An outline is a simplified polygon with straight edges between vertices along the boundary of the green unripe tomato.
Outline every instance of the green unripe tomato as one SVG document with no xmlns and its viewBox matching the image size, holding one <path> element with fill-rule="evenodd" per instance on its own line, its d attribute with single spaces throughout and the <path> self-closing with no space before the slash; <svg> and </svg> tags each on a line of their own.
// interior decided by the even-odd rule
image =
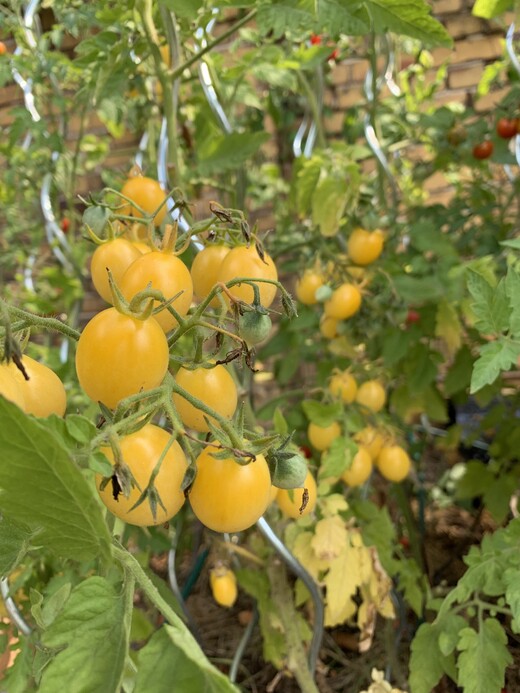
<svg viewBox="0 0 520 693">
<path fill-rule="evenodd" d="M 239 319 L 239 336 L 245 341 L 248 346 L 253 346 L 265 340 L 269 335 L 272 328 L 272 323 L 269 314 L 254 310 L 244 312 Z"/>
<path fill-rule="evenodd" d="M 272 476 L 272 484 L 278 488 L 289 489 L 302 488 L 308 471 L 306 458 L 296 452 L 293 456 L 287 459 L 277 459 Z"/>
</svg>

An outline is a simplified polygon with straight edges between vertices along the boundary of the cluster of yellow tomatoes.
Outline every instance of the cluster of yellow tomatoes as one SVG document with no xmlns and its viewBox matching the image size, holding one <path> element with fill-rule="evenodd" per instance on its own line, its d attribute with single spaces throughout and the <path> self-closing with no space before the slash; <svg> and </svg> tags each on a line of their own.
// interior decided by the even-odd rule
<svg viewBox="0 0 520 693">
<path fill-rule="evenodd" d="M 328 286 L 327 278 L 318 266 L 306 270 L 297 283 L 296 294 L 300 302 L 308 306 L 321 305 L 323 309 L 320 325 L 321 334 L 328 339 L 332 339 L 338 335 L 341 323 L 353 317 L 360 309 L 362 302 L 362 289 L 353 279 L 362 275 L 363 269 L 377 260 L 383 251 L 385 234 L 379 230 L 369 231 L 362 228 L 355 228 L 347 239 L 347 257 L 352 266 L 348 270 L 351 280 L 338 283 L 332 287 Z M 359 486 L 369 479 L 375 466 L 386 479 L 399 483 L 406 478 L 411 468 L 411 461 L 405 449 L 390 435 L 368 424 L 354 436 L 359 448 L 351 464 L 341 477 L 348 486 Z M 331 376 L 328 387 L 331 396 L 347 405 L 355 404 L 359 410 L 373 417 L 384 408 L 386 401 L 386 390 L 378 379 L 367 380 L 360 385 L 349 371 L 336 371 Z M 324 428 L 310 422 L 307 433 L 310 443 L 318 451 L 324 453 L 329 449 L 333 441 L 343 435 L 341 424 L 336 420 Z"/>
<path fill-rule="evenodd" d="M 328 285 L 327 278 L 319 266 L 306 270 L 296 285 L 296 295 L 299 301 L 305 305 L 322 305 L 323 311 L 320 322 L 320 332 L 326 339 L 332 339 L 338 335 L 341 323 L 351 318 L 360 310 L 363 298 L 361 288 L 355 281 L 356 276 L 361 276 L 364 268 L 377 260 L 383 251 L 384 243 L 384 233 L 379 230 L 370 231 L 360 228 L 355 228 L 347 240 L 347 249 L 348 259 L 354 264 L 349 270 L 352 280 L 338 282 L 332 290 Z M 323 294 L 327 297 L 322 302 L 321 298 Z"/>
<path fill-rule="evenodd" d="M 408 475 L 411 468 L 411 461 L 407 452 L 389 433 L 368 424 L 354 435 L 354 439 L 359 446 L 351 464 L 340 478 L 350 487 L 360 486 L 370 478 L 375 466 L 385 479 L 395 482 L 402 482 Z M 356 402 L 362 412 L 372 416 L 380 412 L 386 404 L 386 390 L 379 380 L 368 380 L 359 385 L 353 375 L 347 371 L 337 371 L 330 378 L 328 388 L 331 395 L 348 405 Z M 333 441 L 343 435 L 341 424 L 335 421 L 328 426 L 321 427 L 311 422 L 308 427 L 308 437 L 311 444 L 315 449 L 323 453 L 329 449 Z"/>
</svg>

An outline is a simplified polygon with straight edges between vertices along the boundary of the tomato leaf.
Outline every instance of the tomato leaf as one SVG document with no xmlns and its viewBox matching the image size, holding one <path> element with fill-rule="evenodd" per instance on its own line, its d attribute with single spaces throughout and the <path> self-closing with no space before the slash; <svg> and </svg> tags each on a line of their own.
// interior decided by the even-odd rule
<svg viewBox="0 0 520 693">
<path fill-rule="evenodd" d="M 511 498 L 517 489 L 517 479 L 512 475 L 505 474 L 497 477 L 493 481 L 485 490 L 483 497 L 484 504 L 490 512 L 497 523 L 502 523 L 507 517 L 510 511 L 510 502 Z"/>
<path fill-rule="evenodd" d="M 426 0 L 410 0 L 405 4 L 400 0 L 365 0 L 364 4 L 372 20 L 377 33 L 395 32 L 397 34 L 403 34 L 419 40 L 428 47 L 439 45 L 450 47 L 453 43 L 451 37 L 439 21 L 431 16 L 431 7 Z"/>
<path fill-rule="evenodd" d="M 24 523 L 32 529 L 39 529 L 38 542 L 58 555 L 76 560 L 88 560 L 108 557 L 110 538 L 97 498 L 78 467 L 73 462 L 66 447 L 60 439 L 46 428 L 46 423 L 26 415 L 15 405 L 0 397 L 0 456 L 4 462 L 0 465 L 0 506 L 13 521 Z"/>
<path fill-rule="evenodd" d="M 465 344 L 457 353 L 453 362 L 446 375 L 444 382 L 443 390 L 446 397 L 450 397 L 455 394 L 464 390 L 470 385 L 473 368 L 473 355 L 468 347 Z"/>
<path fill-rule="evenodd" d="M 511 334 L 515 337 L 520 337 L 520 303 L 518 299 L 520 295 L 520 274 L 511 267 L 509 267 L 505 281 L 505 287 L 507 296 L 509 300 L 509 305 L 511 310 L 509 327 Z"/>
<path fill-rule="evenodd" d="M 471 306 L 476 318 L 475 327 L 481 332 L 485 334 L 499 335 L 509 327 L 509 316 L 510 310 L 506 292 L 505 282 L 501 280 L 496 287 L 493 287 L 483 275 L 473 270 L 468 270 L 467 277 L 467 283 L 468 289 L 474 301 Z"/>
<path fill-rule="evenodd" d="M 439 645 L 439 638 L 443 631 L 438 623 L 423 623 L 417 631 L 411 645 L 410 669 L 409 682 L 412 693 L 430 693 L 449 668 L 453 668 L 453 657 L 446 657 L 442 652 Z"/>
<path fill-rule="evenodd" d="M 499 691 L 504 684 L 505 668 L 514 661 L 507 648 L 507 637 L 502 625 L 495 619 L 489 618 L 483 621 L 481 629 L 477 631 L 469 627 L 461 630 L 458 648 L 461 652 L 458 659 L 457 666 L 459 671 L 458 684 L 464 689 L 465 693 L 488 693 L 492 691 Z"/>
<path fill-rule="evenodd" d="M 174 688 L 185 693 L 198 693 L 202 690 L 206 693 L 238 693 L 238 690 L 225 675 L 216 669 L 203 654 L 190 632 L 186 629 L 180 630 L 173 626 L 165 624 L 154 634 L 146 645 L 139 651 L 137 678 L 135 684 L 134 693 L 147 693 L 152 690 L 156 693 L 171 693 L 173 681 Z"/>
<path fill-rule="evenodd" d="M 447 348 L 450 357 L 454 355 L 461 346 L 462 338 L 462 326 L 455 308 L 452 304 L 446 301 L 442 301 L 438 304 L 436 318 L 435 335 L 441 338 L 444 342 Z"/>
<path fill-rule="evenodd" d="M 347 181 L 343 178 L 328 176 L 319 181 L 312 195 L 312 217 L 313 223 L 319 226 L 320 231 L 323 236 L 327 237 L 335 235 L 339 230 L 341 220 L 345 210 L 349 196 L 349 190 L 347 185 Z"/>
<path fill-rule="evenodd" d="M 358 445 L 351 439 L 347 437 L 341 437 L 333 440 L 328 450 L 323 453 L 322 459 L 318 473 L 319 481 L 331 478 L 336 479 L 340 477 L 343 472 L 350 468 L 353 459 L 358 449 Z"/>
<path fill-rule="evenodd" d="M 512 612 L 513 618 L 511 625 L 513 632 L 518 633 L 520 632 L 520 568 L 508 568 L 504 574 L 504 580 L 506 587 L 505 595 L 506 600 L 510 607 Z"/>
<path fill-rule="evenodd" d="M 301 405 L 303 410 L 310 422 L 322 427 L 327 427 L 337 420 L 342 416 L 343 410 L 341 403 L 324 404 L 315 400 L 304 400 Z"/>
<path fill-rule="evenodd" d="M 234 133 L 211 138 L 211 142 L 204 148 L 199 151 L 199 158 L 198 167 L 201 175 L 209 175 L 215 172 L 227 171 L 231 169 L 237 168 L 243 164 L 251 157 L 256 154 L 258 150 L 270 137 L 269 133 L 259 132 L 252 133 Z"/>
<path fill-rule="evenodd" d="M 24 557 L 31 546 L 31 540 L 35 534 L 31 529 L 22 523 L 14 522 L 5 516 L 0 518 L 0 545 L 2 549 L 0 553 L 0 577 L 4 577 L 14 570 Z"/>
<path fill-rule="evenodd" d="M 119 690 L 122 677 L 128 644 L 132 605 L 133 590 L 119 590 L 104 578 L 93 576 L 85 580 L 73 589 L 69 598 L 51 625 L 41 636 L 42 644 L 48 649 L 60 650 L 44 668 L 39 688 L 40 693 L 54 693 L 58 690 L 87 690 L 91 693 L 102 693 Z"/>
<path fill-rule="evenodd" d="M 491 19 L 500 15 L 513 8 L 513 0 L 476 0 L 472 10 L 473 15 L 486 19 Z"/>
<path fill-rule="evenodd" d="M 502 371 L 508 370 L 515 363 L 520 353 L 520 346 L 504 339 L 500 339 L 484 345 L 480 350 L 480 357 L 475 361 L 471 382 L 470 393 L 473 394 L 485 386 L 493 383 Z"/>
</svg>

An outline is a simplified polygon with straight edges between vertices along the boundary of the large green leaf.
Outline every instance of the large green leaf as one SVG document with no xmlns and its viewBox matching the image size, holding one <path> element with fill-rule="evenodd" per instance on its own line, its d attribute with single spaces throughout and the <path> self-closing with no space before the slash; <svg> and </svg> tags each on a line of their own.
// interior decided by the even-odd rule
<svg viewBox="0 0 520 693">
<path fill-rule="evenodd" d="M 0 517 L 0 578 L 8 575 L 18 564 L 23 558 L 29 549 L 33 533 L 27 526 L 12 521 L 6 517 Z"/>
<path fill-rule="evenodd" d="M 520 295 L 520 273 L 511 267 L 509 267 L 505 281 L 505 288 L 511 310 L 510 317 L 510 322 L 509 326 L 511 334 L 515 337 L 520 337 L 520 303 L 519 299 Z"/>
<path fill-rule="evenodd" d="M 87 691 L 91 693 L 119 693 L 127 651 L 132 608 L 133 590 L 122 589 L 118 592 L 113 585 L 104 578 L 94 576 L 85 580 L 72 590 L 70 597 L 52 624 L 41 636 L 44 647 L 59 650 L 44 669 L 39 688 L 39 693 L 55 693 L 59 691 Z"/>
<path fill-rule="evenodd" d="M 475 363 L 472 376 L 470 392 L 473 394 L 485 386 L 493 383 L 501 372 L 509 369 L 512 365 L 516 363 L 517 359 L 520 354 L 520 345 L 511 342 L 505 339 L 499 339 L 493 342 L 485 344 L 480 351 L 480 356 Z"/>
<path fill-rule="evenodd" d="M 365 0 L 364 4 L 372 19 L 375 31 L 379 33 L 385 33 L 389 31 L 399 35 L 406 35 L 417 39 L 427 46 L 441 45 L 451 47 L 452 39 L 440 22 L 432 17 L 430 4 L 424 0 Z M 345 4 L 349 0 L 344 0 Z"/>
<path fill-rule="evenodd" d="M 467 281 L 468 289 L 473 299 L 472 308 L 476 318 L 475 325 L 479 331 L 486 334 L 499 335 L 509 327 L 509 318 L 510 310 L 505 281 L 501 280 L 496 287 L 493 287 L 481 273 L 469 269 L 467 276 Z"/>
<path fill-rule="evenodd" d="M 327 237 L 335 235 L 339 231 L 340 223 L 346 207 L 349 195 L 349 191 L 346 179 L 342 177 L 328 176 L 320 180 L 312 195 L 312 222 L 318 226 L 322 235 Z"/>
<path fill-rule="evenodd" d="M 461 652 L 457 664 L 459 671 L 458 683 L 463 689 L 465 693 L 490 693 L 494 691 L 500 691 L 504 684 L 505 668 L 514 661 L 507 648 L 507 636 L 502 626 L 496 619 L 489 618 L 484 620 L 478 632 L 469 627 L 461 630 L 458 648 Z"/>
<path fill-rule="evenodd" d="M 237 689 L 224 674 L 219 671 L 208 661 L 187 629 L 183 631 L 169 625 L 165 625 L 156 632 L 144 648 L 139 653 L 137 678 L 135 684 L 134 693 L 169 693 L 176 691 L 187 693 L 239 693 Z"/>
<path fill-rule="evenodd" d="M 25 524 L 33 530 L 39 530 L 35 542 L 63 557 L 80 560 L 109 557 L 110 536 L 95 493 L 71 458 L 66 447 L 59 437 L 46 428 L 46 423 L 26 415 L 15 405 L 0 397 L 0 506 L 11 520 Z"/>
<path fill-rule="evenodd" d="M 212 138 L 212 142 L 199 152 L 200 157 L 198 165 L 200 173 L 206 175 L 216 172 L 237 168 L 243 164 L 258 151 L 258 150 L 270 137 L 269 133 L 259 132 L 254 133 L 234 133 Z"/>
</svg>

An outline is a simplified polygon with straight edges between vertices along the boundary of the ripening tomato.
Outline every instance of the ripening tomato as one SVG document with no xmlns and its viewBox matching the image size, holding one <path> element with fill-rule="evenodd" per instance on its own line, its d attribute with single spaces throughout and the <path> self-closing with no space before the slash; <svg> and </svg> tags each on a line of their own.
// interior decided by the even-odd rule
<svg viewBox="0 0 520 693">
<path fill-rule="evenodd" d="M 518 132 L 518 127 L 519 123 L 517 118 L 507 118 L 503 117 L 498 120 L 496 126 L 496 131 L 499 136 L 504 139 L 510 139 L 515 136 Z"/>
<path fill-rule="evenodd" d="M 64 217 L 61 221 L 60 227 L 64 234 L 68 233 L 68 232 L 70 228 L 70 219 L 66 217 Z"/>
<path fill-rule="evenodd" d="M 12 364 L 0 363 L 0 396 L 14 403 L 23 410 L 25 410 L 25 397 L 17 378 L 15 378 L 11 367 L 17 368 Z"/>
<path fill-rule="evenodd" d="M 297 282 L 295 290 L 297 299 L 304 305 L 314 305 L 318 303 L 316 296 L 316 292 L 320 287 L 324 285 L 324 278 L 320 273 L 314 270 L 306 270 Z"/>
<path fill-rule="evenodd" d="M 279 489 L 276 497 L 276 501 L 282 512 L 286 516 L 293 519 L 297 519 L 312 513 L 316 505 L 317 495 L 317 484 L 309 469 L 304 482 L 303 487 L 292 489 Z M 303 504 L 306 499 L 306 505 Z M 305 495 L 305 488 L 307 492 Z"/>
<path fill-rule="evenodd" d="M 381 433 L 376 429 L 370 426 L 366 426 L 354 435 L 354 440 L 365 448 L 369 453 L 373 462 L 375 462 L 380 452 L 385 441 L 385 439 Z"/>
<path fill-rule="evenodd" d="M 277 270 L 272 258 L 264 252 L 264 260 L 261 259 L 255 246 L 250 246 L 238 246 L 230 250 L 224 258 L 217 273 L 217 281 L 225 283 L 240 277 L 251 279 L 264 279 L 274 281 L 278 280 Z M 276 286 L 268 283 L 258 282 L 257 285 L 259 290 L 261 305 L 267 308 L 273 303 L 277 290 Z M 228 290 L 234 298 L 249 303 L 253 302 L 254 295 L 253 288 L 246 284 L 237 284 Z"/>
<path fill-rule="evenodd" d="M 140 175 L 128 178 L 125 182 L 121 190 L 121 194 L 131 200 L 138 207 L 126 203 L 118 210 L 120 214 L 141 218 L 143 216 L 137 207 L 143 210 L 147 214 L 153 214 L 166 199 L 166 195 L 164 191 L 156 180 Z M 154 225 L 158 227 L 163 221 L 167 211 L 165 202 L 154 217 Z"/>
<path fill-rule="evenodd" d="M 113 486 L 111 480 L 101 490 L 101 485 L 104 479 L 100 474 L 96 474 L 96 486 L 103 502 L 110 512 L 127 523 L 143 527 L 163 524 L 173 517 L 181 508 L 185 499 L 181 486 L 187 467 L 187 461 L 182 449 L 177 441 L 171 442 L 171 435 L 163 429 L 153 424 L 147 424 L 138 431 L 120 438 L 119 443 L 123 460 L 140 488 L 132 486 L 128 499 L 121 491 L 115 500 L 113 493 Z M 137 507 L 133 507 L 149 484 L 153 472 L 162 455 L 162 461 L 153 485 L 160 499 L 157 503 L 155 517 L 148 497 L 144 499 Z M 115 463 L 112 447 L 102 447 L 102 451 L 113 465 Z"/>
<path fill-rule="evenodd" d="M 232 607 L 236 601 L 238 594 L 237 582 L 236 577 L 233 571 L 223 565 L 210 569 L 210 585 L 213 598 L 218 605 L 228 608 Z"/>
<path fill-rule="evenodd" d="M 245 465 L 239 464 L 231 455 L 223 459 L 217 459 L 211 454 L 218 452 L 215 447 L 207 446 L 196 459 L 196 475 L 189 494 L 190 503 L 195 516 L 208 528 L 216 532 L 239 532 L 248 529 L 262 516 L 268 506 L 271 492 L 271 479 L 268 465 L 263 455 L 257 455 L 256 460 Z"/>
<path fill-rule="evenodd" d="M 164 296 L 167 301 L 176 296 L 171 305 L 181 316 L 185 316 L 190 308 L 193 297 L 193 285 L 189 270 L 180 258 L 168 251 L 155 250 L 145 254 L 141 254 L 128 268 L 121 279 L 120 288 L 123 295 L 129 301 L 139 292 L 145 290 L 150 283 L 152 289 L 159 290 Z M 153 315 L 165 333 L 177 327 L 177 320 L 166 308 Z M 155 300 L 155 306 L 160 304 Z"/>
<path fill-rule="evenodd" d="M 109 408 L 115 408 L 120 400 L 130 395 L 151 389 L 160 385 L 167 371 L 169 360 L 169 351 L 167 339 L 162 329 L 154 318 L 142 320 L 122 314 L 112 307 L 104 310 L 94 316 L 84 328 L 77 343 L 76 360 L 76 369 L 79 382 L 84 391 L 92 400 L 101 402 Z"/>
<path fill-rule="evenodd" d="M 356 401 L 363 406 L 375 413 L 379 412 L 384 406 L 386 402 L 386 392 L 382 384 L 377 380 L 369 380 L 359 386 L 356 397 Z"/>
<path fill-rule="evenodd" d="M 7 52 L 7 47 L 5 43 L 1 41 L 0 42 L 0 56 L 2 56 L 6 54 Z"/>
<path fill-rule="evenodd" d="M 372 458 L 369 452 L 364 446 L 360 445 L 353 459 L 350 467 L 342 474 L 341 478 L 348 486 L 353 487 L 359 486 L 366 482 L 370 476 L 373 467 Z"/>
<path fill-rule="evenodd" d="M 349 372 L 345 371 L 344 372 L 338 371 L 331 376 L 328 386 L 329 392 L 335 397 L 340 398 L 343 402 L 348 404 L 353 402 L 355 399 L 358 387 L 355 379 Z"/>
<path fill-rule="evenodd" d="M 337 336 L 338 332 L 337 328 L 339 321 L 333 318 L 324 315 L 320 320 L 320 325 L 319 327 L 321 335 L 326 339 L 332 340 Z"/>
<path fill-rule="evenodd" d="M 484 160 L 488 158 L 492 155 L 494 148 L 493 142 L 490 140 L 484 140 L 474 146 L 472 152 L 475 159 Z"/>
<path fill-rule="evenodd" d="M 130 265 L 142 254 L 134 243 L 124 238 L 116 238 L 97 246 L 92 256 L 91 260 L 90 271 L 93 285 L 100 296 L 108 303 L 113 304 L 112 292 L 109 283 L 107 270 L 110 270 L 113 278 L 119 288 L 123 276 Z"/>
<path fill-rule="evenodd" d="M 406 317 L 405 321 L 407 325 L 414 324 L 419 322 L 421 318 L 421 316 L 419 312 L 413 309 L 409 309 Z"/>
<path fill-rule="evenodd" d="M 218 273 L 223 260 L 230 250 L 228 246 L 221 244 L 211 244 L 203 248 L 195 257 L 192 264 L 190 272 L 192 278 L 194 294 L 199 300 L 205 299 L 214 287 L 218 280 Z M 215 296 L 211 301 L 209 305 L 216 307 L 220 305 L 219 298 Z"/>
<path fill-rule="evenodd" d="M 226 419 L 231 419 L 235 412 L 238 400 L 237 388 L 232 376 L 224 365 L 219 364 L 210 368 L 198 367 L 192 370 L 181 367 L 175 377 L 176 383 L 194 397 L 198 399 Z M 206 421 L 204 412 L 196 407 L 179 394 L 174 393 L 173 400 L 183 424 L 187 427 L 200 432 L 208 432 L 210 429 Z M 207 417 L 215 423 L 214 419 Z"/>
<path fill-rule="evenodd" d="M 45 365 L 24 354 L 21 361 L 30 380 L 25 379 L 21 371 L 12 362 L 9 366 L 22 391 L 25 403 L 23 408 L 26 413 L 39 417 L 47 417 L 53 414 L 60 416 L 65 414 L 67 403 L 65 388 L 61 380 L 54 371 Z"/>
<path fill-rule="evenodd" d="M 341 435 L 341 428 L 339 423 L 335 421 L 328 426 L 323 427 L 311 422 L 309 424 L 307 433 L 311 445 L 317 450 L 322 451 L 328 449 L 333 441 Z"/>
<path fill-rule="evenodd" d="M 324 303 L 324 311 L 326 316 L 338 320 L 344 320 L 351 317 L 358 312 L 361 306 L 362 298 L 360 290 L 355 285 L 348 283 L 344 283 L 337 288 L 332 294 L 330 298 Z"/>
<path fill-rule="evenodd" d="M 408 475 L 412 466 L 410 458 L 407 452 L 400 445 L 384 445 L 381 450 L 377 459 L 377 466 L 380 472 L 386 479 L 397 483 L 403 481 Z"/>
<path fill-rule="evenodd" d="M 384 242 L 384 235 L 380 230 L 370 231 L 360 228 L 356 228 L 350 235 L 347 242 L 347 252 L 351 260 L 358 265 L 366 266 L 374 262 L 382 253 Z"/>
</svg>

